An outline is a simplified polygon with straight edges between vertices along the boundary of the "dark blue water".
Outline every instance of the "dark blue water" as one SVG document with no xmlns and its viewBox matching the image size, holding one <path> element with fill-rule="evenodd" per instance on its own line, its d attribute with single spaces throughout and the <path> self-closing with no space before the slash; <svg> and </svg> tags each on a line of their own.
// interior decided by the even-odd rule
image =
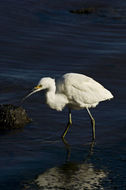
<svg viewBox="0 0 126 190">
<path fill-rule="evenodd" d="M 0 104 L 18 104 L 23 97 L 36 85 L 40 78 L 44 76 L 57 77 L 68 72 L 75 72 L 84 74 L 94 78 L 112 92 L 115 98 L 110 101 L 100 103 L 96 108 L 91 111 L 96 120 L 96 143 L 92 152 L 90 151 L 91 131 L 91 127 L 88 115 L 85 111 L 72 111 L 73 124 L 67 136 L 69 146 L 65 146 L 60 137 L 67 123 L 67 108 L 62 112 L 57 112 L 48 108 L 44 103 L 42 93 L 35 94 L 26 101 L 23 106 L 33 121 L 23 129 L 6 132 L 0 134 L 0 190 L 43 189 L 89 189 L 126 190 L 126 149 L 125 145 L 126 141 L 126 110 L 125 106 L 126 102 L 126 23 L 126 5 L 125 1 L 100 1 L 64 0 L 60 1 L 42 0 L 21 0 L 0 0 L 0 71 Z M 73 14 L 69 11 L 84 8 L 85 7 L 95 7 L 96 11 L 90 14 Z M 35 181 L 41 175 L 42 184 Z M 68 163 L 65 162 L 68 157 L 67 152 L 70 154 Z"/>
</svg>

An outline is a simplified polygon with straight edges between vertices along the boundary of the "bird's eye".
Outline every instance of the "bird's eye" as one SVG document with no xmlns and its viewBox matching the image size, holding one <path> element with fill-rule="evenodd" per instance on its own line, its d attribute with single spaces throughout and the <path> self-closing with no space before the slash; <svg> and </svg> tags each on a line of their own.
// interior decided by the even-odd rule
<svg viewBox="0 0 126 190">
<path fill-rule="evenodd" d="M 41 83 L 39 86 L 38 84 L 38 88 L 41 88 L 42 87 Z"/>
<path fill-rule="evenodd" d="M 43 85 L 37 85 L 37 86 L 33 88 L 36 90 L 43 87 L 41 86 Z"/>
</svg>

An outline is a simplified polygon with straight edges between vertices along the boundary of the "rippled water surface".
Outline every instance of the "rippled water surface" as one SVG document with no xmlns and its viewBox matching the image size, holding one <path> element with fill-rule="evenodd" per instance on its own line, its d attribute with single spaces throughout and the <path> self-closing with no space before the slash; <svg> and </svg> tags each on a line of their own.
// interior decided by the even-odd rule
<svg viewBox="0 0 126 190">
<path fill-rule="evenodd" d="M 73 124 L 66 138 L 68 142 L 64 144 L 61 140 L 60 137 L 67 123 L 67 108 L 62 112 L 57 112 L 48 108 L 44 103 L 43 96 L 41 92 L 30 97 L 23 105 L 29 116 L 34 120 L 22 130 L 6 131 L 0 133 L 0 190 L 15 190 L 27 189 L 31 190 L 42 189 L 63 189 L 67 190 L 100 189 L 111 190 L 115 189 L 122 190 L 126 190 L 126 149 L 125 145 L 126 141 L 126 110 L 125 106 L 126 102 L 126 22 L 126 5 L 125 1 L 113 1 L 69 0 L 58 0 L 54 1 L 48 0 L 0 0 L 0 70 L 0 104 L 18 104 L 23 97 L 35 86 L 41 77 L 46 76 L 56 78 L 65 73 L 70 72 L 75 72 L 84 74 L 94 78 L 112 92 L 115 98 L 110 101 L 100 103 L 95 109 L 90 109 L 96 120 L 96 144 L 91 147 L 91 127 L 88 115 L 85 110 L 72 112 Z M 71 10 L 79 10 L 85 8 L 93 8 L 93 12 L 82 14 L 72 13 Z"/>
</svg>

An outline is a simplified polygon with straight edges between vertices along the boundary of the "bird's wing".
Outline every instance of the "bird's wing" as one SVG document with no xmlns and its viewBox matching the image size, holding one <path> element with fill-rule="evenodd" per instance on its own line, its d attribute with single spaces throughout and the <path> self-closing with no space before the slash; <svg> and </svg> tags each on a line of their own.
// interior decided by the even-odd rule
<svg viewBox="0 0 126 190">
<path fill-rule="evenodd" d="M 79 104 L 85 103 L 86 104 L 94 104 L 104 100 L 109 99 L 113 97 L 111 93 L 100 84 L 91 78 L 84 75 L 69 75 L 64 77 L 64 81 L 62 81 L 62 89 L 63 93 L 67 96 L 69 100 L 71 100 L 75 101 Z"/>
</svg>

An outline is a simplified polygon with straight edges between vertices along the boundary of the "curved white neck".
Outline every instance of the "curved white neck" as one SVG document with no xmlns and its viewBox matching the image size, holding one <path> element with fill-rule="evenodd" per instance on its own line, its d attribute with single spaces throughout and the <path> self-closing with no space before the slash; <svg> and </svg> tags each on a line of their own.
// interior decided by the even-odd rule
<svg viewBox="0 0 126 190">
<path fill-rule="evenodd" d="M 67 97 L 65 95 L 61 94 L 57 94 L 56 91 L 56 85 L 54 85 L 56 84 L 52 85 L 47 89 L 46 96 L 46 102 L 49 106 L 50 108 L 55 109 L 58 111 L 62 111 L 62 110 L 68 102 Z"/>
</svg>

